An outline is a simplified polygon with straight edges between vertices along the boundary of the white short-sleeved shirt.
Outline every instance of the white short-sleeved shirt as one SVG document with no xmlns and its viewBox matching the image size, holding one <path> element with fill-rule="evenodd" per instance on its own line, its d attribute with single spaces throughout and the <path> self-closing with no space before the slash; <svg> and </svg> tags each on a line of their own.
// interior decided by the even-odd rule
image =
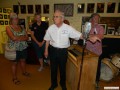
<svg viewBox="0 0 120 90">
<path fill-rule="evenodd" d="M 52 47 L 63 48 L 67 48 L 71 45 L 70 44 L 69 38 L 74 38 L 72 39 L 79 40 L 80 39 L 81 33 L 76 30 L 72 27 L 64 23 L 63 23 L 61 27 L 58 27 L 54 24 L 49 27 L 44 38 L 44 40 L 49 41 L 50 41 L 50 45 L 54 46 Z"/>
</svg>

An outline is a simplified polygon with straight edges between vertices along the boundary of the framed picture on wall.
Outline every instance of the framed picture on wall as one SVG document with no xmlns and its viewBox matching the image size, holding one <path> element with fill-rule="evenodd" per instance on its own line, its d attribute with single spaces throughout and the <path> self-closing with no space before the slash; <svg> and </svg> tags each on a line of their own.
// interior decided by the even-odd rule
<svg viewBox="0 0 120 90">
<path fill-rule="evenodd" d="M 4 15 L 4 19 L 8 19 L 8 15 Z"/>
<path fill-rule="evenodd" d="M 29 14 L 33 14 L 34 10 L 33 9 L 33 5 L 27 5 L 28 13 Z"/>
<path fill-rule="evenodd" d="M 78 13 L 84 13 L 85 8 L 85 4 L 80 4 L 80 3 L 77 5 Z"/>
<path fill-rule="evenodd" d="M 68 4 L 54 4 L 54 12 L 56 10 L 60 10 L 64 12 L 65 16 L 73 16 L 74 4 L 70 3 Z"/>
<path fill-rule="evenodd" d="M 94 13 L 94 9 L 95 5 L 94 3 L 88 3 L 87 6 L 87 13 Z"/>
<path fill-rule="evenodd" d="M 10 19 L 10 15 L 6 16 L 9 18 L 7 19 Z"/>
<path fill-rule="evenodd" d="M 41 5 L 35 5 L 35 13 L 41 13 Z"/>
<path fill-rule="evenodd" d="M 0 8 L 0 13 L 2 13 L 2 8 Z"/>
<path fill-rule="evenodd" d="M 20 24 L 23 28 L 27 27 L 25 25 L 25 19 L 19 19 L 19 26 Z"/>
<path fill-rule="evenodd" d="M 103 3 L 97 3 L 97 13 L 104 13 L 104 8 L 105 4 Z"/>
<path fill-rule="evenodd" d="M 43 5 L 43 13 L 45 14 L 49 14 L 49 5 L 47 4 L 45 5 Z"/>
<path fill-rule="evenodd" d="M 82 25 L 86 25 L 84 24 L 89 21 L 90 17 L 86 16 L 83 16 L 82 19 Z"/>
<path fill-rule="evenodd" d="M 107 34 L 108 35 L 114 35 L 115 33 L 115 28 L 113 27 L 108 27 Z"/>
<path fill-rule="evenodd" d="M 11 9 L 7 9 L 7 13 L 11 13 L 13 11 Z"/>
<path fill-rule="evenodd" d="M 7 9 L 5 8 L 3 8 L 3 13 L 7 13 Z"/>
<path fill-rule="evenodd" d="M 21 14 L 26 14 L 26 5 L 20 5 Z"/>
<path fill-rule="evenodd" d="M 19 14 L 19 6 L 17 5 L 13 5 L 13 12 L 17 14 Z"/>
<path fill-rule="evenodd" d="M 108 2 L 107 7 L 107 13 L 114 13 L 115 11 L 115 6 L 116 4 L 112 2 Z"/>
<path fill-rule="evenodd" d="M 0 20 L 0 25 L 4 25 L 4 21 L 2 20 Z"/>
<path fill-rule="evenodd" d="M 3 19 L 3 14 L 0 14 L 0 19 Z"/>
<path fill-rule="evenodd" d="M 5 21 L 5 25 L 9 25 L 9 22 L 7 21 Z"/>
<path fill-rule="evenodd" d="M 118 9 L 118 13 L 120 13 L 120 4 L 119 2 Z"/>
<path fill-rule="evenodd" d="M 102 26 L 103 26 L 104 30 L 104 35 L 108 34 L 107 33 L 107 24 L 98 24 Z"/>
</svg>

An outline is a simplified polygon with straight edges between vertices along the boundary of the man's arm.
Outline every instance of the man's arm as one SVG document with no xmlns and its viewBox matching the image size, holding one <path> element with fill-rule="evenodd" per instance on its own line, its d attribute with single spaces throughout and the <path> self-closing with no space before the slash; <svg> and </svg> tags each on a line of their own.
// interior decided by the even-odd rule
<svg viewBox="0 0 120 90">
<path fill-rule="evenodd" d="M 44 35 L 44 39 L 46 42 L 44 55 L 47 59 L 48 55 L 48 48 L 50 43 L 51 37 L 50 38 L 49 28 L 46 32 L 45 37 Z"/>
<path fill-rule="evenodd" d="M 101 41 L 104 37 L 104 28 L 101 26 L 98 33 L 97 34 L 89 35 L 90 38 L 95 38 L 97 42 L 98 41 Z"/>
<path fill-rule="evenodd" d="M 74 29 L 75 28 L 69 27 L 70 33 L 70 37 L 76 40 L 83 39 L 83 34 Z M 92 37 L 94 36 L 89 36 L 88 40 L 89 40 L 94 43 L 98 40 L 99 41 L 101 41 L 101 39 L 100 39 L 96 36 Z"/>
<path fill-rule="evenodd" d="M 34 32 L 32 31 L 30 31 L 31 37 L 35 43 L 36 42 L 39 46 L 39 43 L 36 38 L 35 39 Z"/>
<path fill-rule="evenodd" d="M 49 48 L 50 41 L 46 41 L 45 50 L 44 55 L 47 59 L 48 55 L 48 46 Z"/>
</svg>

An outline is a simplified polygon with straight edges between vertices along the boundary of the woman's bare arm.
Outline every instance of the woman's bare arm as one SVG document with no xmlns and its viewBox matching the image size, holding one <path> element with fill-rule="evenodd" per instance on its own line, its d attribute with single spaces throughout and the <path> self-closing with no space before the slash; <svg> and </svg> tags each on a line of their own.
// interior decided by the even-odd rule
<svg viewBox="0 0 120 90">
<path fill-rule="evenodd" d="M 27 35 L 21 36 L 14 36 L 14 35 L 10 29 L 10 27 L 8 25 L 6 28 L 6 32 L 9 38 L 14 41 L 24 41 L 28 40 L 28 36 Z"/>
</svg>

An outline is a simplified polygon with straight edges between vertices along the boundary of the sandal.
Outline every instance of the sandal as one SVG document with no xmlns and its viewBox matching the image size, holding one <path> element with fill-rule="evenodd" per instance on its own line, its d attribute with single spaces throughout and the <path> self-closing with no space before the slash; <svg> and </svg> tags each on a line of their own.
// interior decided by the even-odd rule
<svg viewBox="0 0 120 90">
<path fill-rule="evenodd" d="M 14 80 L 13 78 L 13 83 L 16 85 L 22 84 L 21 83 L 16 77 Z"/>
<path fill-rule="evenodd" d="M 24 72 L 23 75 L 27 77 L 30 77 L 30 73 L 26 72 Z"/>
</svg>

